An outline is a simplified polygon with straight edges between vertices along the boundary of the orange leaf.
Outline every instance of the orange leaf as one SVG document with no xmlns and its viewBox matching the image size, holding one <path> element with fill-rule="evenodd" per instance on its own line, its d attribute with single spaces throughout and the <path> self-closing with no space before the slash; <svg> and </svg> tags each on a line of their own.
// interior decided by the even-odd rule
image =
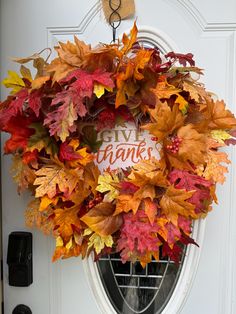
<svg viewBox="0 0 236 314">
<path fill-rule="evenodd" d="M 236 120 L 234 115 L 228 110 L 224 107 L 226 106 L 223 100 L 222 101 L 210 102 L 208 102 L 206 116 L 209 121 L 208 126 L 208 128 L 213 129 L 232 129 L 236 127 Z"/>
<path fill-rule="evenodd" d="M 138 30 L 135 22 L 133 27 L 130 33 L 130 39 L 124 32 L 122 40 L 123 46 L 121 50 L 121 53 L 124 55 L 128 53 L 132 47 L 133 45 L 137 40 L 137 36 Z"/>
<path fill-rule="evenodd" d="M 82 221 L 92 230 L 96 233 L 101 236 L 105 236 L 110 235 L 117 231 L 121 226 L 122 222 L 122 217 L 119 215 L 114 216 L 113 214 L 114 214 L 115 205 L 114 205 L 110 203 L 104 203 L 104 202 L 99 204 L 94 207 L 85 215 L 81 218 L 81 222 Z"/>
<path fill-rule="evenodd" d="M 176 189 L 172 186 L 170 186 L 166 191 L 166 192 L 161 199 L 160 204 L 162 211 L 163 215 L 164 213 L 168 219 L 176 226 L 177 226 L 178 222 L 178 215 L 180 214 L 185 217 L 190 217 L 195 219 L 199 217 L 195 214 L 194 208 L 195 210 L 195 206 L 188 202 L 187 200 L 193 195 L 195 191 L 187 191 L 180 189 Z"/>
<path fill-rule="evenodd" d="M 72 225 L 73 227 L 73 225 L 80 229 L 80 219 L 78 218 L 78 214 L 79 210 L 78 206 L 73 206 L 75 207 L 67 208 L 57 208 L 54 212 L 55 215 L 54 220 L 54 225 L 59 227 L 55 231 L 60 234 L 63 239 L 63 240 L 68 241 L 69 238 L 73 235 L 74 231 Z"/>
<path fill-rule="evenodd" d="M 157 205 L 152 201 L 148 198 L 144 199 L 144 207 L 146 215 L 147 215 L 150 222 L 152 224 L 154 223 L 157 212 Z"/>
<path fill-rule="evenodd" d="M 174 130 L 175 130 L 182 126 L 184 122 L 184 118 L 183 114 L 179 111 L 178 105 L 174 105 L 172 109 L 171 111 L 171 109 L 166 102 L 163 103 L 158 101 L 156 105 L 155 109 L 151 109 L 149 110 L 152 123 L 147 124 L 143 126 L 142 125 L 142 129 L 148 130 L 150 133 L 157 137 L 159 142 L 160 141 L 164 139 L 163 138 L 174 132 Z"/>
<path fill-rule="evenodd" d="M 195 165 L 204 163 L 204 161 L 206 158 L 206 152 L 207 148 L 206 141 L 206 136 L 203 134 L 197 132 L 193 127 L 193 125 L 189 124 L 187 125 L 182 127 L 178 130 L 177 135 L 182 141 L 179 147 L 178 156 L 185 162 L 190 161 Z"/>
</svg>

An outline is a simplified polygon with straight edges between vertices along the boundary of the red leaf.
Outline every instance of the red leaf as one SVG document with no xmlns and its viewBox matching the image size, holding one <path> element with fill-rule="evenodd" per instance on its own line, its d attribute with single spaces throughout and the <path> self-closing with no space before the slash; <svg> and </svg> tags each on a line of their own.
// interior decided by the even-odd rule
<svg viewBox="0 0 236 314">
<path fill-rule="evenodd" d="M 121 181 L 123 182 L 120 182 L 121 186 L 121 189 L 120 194 L 134 194 L 139 188 L 139 187 L 130 182 L 125 181 Z"/>
<path fill-rule="evenodd" d="M 3 108 L 0 112 L 0 128 L 3 128 L 8 122 L 11 118 L 16 116 L 17 114 L 22 112 L 23 108 L 23 106 L 28 96 L 28 90 L 26 89 L 21 89 L 19 92 L 14 95 L 16 97 L 8 103 L 8 106 Z"/>
<path fill-rule="evenodd" d="M 40 90 L 33 90 L 29 95 L 29 107 L 32 109 L 36 116 L 37 118 L 39 115 L 39 111 L 41 107 L 41 96 L 42 94 Z"/>
<path fill-rule="evenodd" d="M 9 139 L 5 142 L 4 151 L 7 154 L 12 153 L 19 149 L 23 150 L 25 149 L 27 145 L 28 139 L 34 132 L 33 128 L 29 128 L 29 125 L 33 122 L 32 119 L 20 116 L 15 116 L 17 117 L 12 117 L 8 123 L 3 127 L 3 131 L 10 133 L 11 135 L 10 139 Z"/>
<path fill-rule="evenodd" d="M 101 84 L 107 87 L 113 88 L 114 87 L 114 83 L 110 76 L 111 76 L 111 73 L 105 72 L 101 72 L 101 70 L 97 70 L 93 73 L 89 73 L 83 70 L 79 69 L 70 73 L 66 78 L 61 81 L 61 83 L 67 83 L 74 79 L 76 80 L 70 84 L 69 90 L 74 89 L 72 90 L 76 91 L 77 95 L 83 98 L 84 97 L 91 97 L 93 92 L 94 83 L 96 82 Z"/>
<path fill-rule="evenodd" d="M 206 204 L 205 206 L 205 201 L 207 200 L 211 200 L 210 189 L 211 185 L 212 187 L 212 182 L 209 181 L 197 175 L 191 173 L 187 171 L 174 169 L 169 175 L 169 181 L 173 184 L 174 184 L 176 188 L 180 189 L 184 189 L 188 191 L 192 191 L 194 190 L 196 191 L 188 201 L 189 202 L 196 206 L 196 212 L 198 213 L 202 211 L 204 211 Z"/>
<path fill-rule="evenodd" d="M 195 61 L 193 59 L 193 55 L 192 53 L 184 54 L 177 53 L 171 52 L 170 52 L 164 56 L 167 58 L 170 58 L 175 60 L 177 59 L 182 66 L 183 64 L 184 68 L 188 62 L 190 66 L 195 66 Z"/>
<path fill-rule="evenodd" d="M 80 156 L 80 154 L 75 152 L 72 146 L 69 145 L 65 142 L 60 145 L 59 158 L 62 162 L 66 160 L 69 161 L 77 160 L 81 158 L 82 160 L 82 156 Z"/>
<path fill-rule="evenodd" d="M 25 152 L 22 157 L 22 162 L 26 164 L 29 164 L 33 162 L 37 161 L 38 153 L 38 152 L 36 149 L 32 152 Z"/>
</svg>

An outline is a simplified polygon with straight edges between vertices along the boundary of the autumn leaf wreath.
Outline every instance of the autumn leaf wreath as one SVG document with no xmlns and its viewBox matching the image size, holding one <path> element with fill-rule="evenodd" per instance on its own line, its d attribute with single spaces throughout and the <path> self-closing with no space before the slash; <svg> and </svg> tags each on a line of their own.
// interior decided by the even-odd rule
<svg viewBox="0 0 236 314">
<path fill-rule="evenodd" d="M 215 191 L 216 184 L 225 182 L 226 164 L 230 162 L 225 152 L 219 151 L 221 147 L 235 143 L 236 129 L 236 120 L 233 114 L 226 109 L 223 101 L 215 100 L 199 81 L 202 70 L 195 66 L 192 53 L 182 54 L 171 52 L 163 56 L 157 48 L 145 48 L 137 40 L 137 28 L 135 24 L 129 36 L 124 34 L 121 43 L 106 45 L 104 44 L 94 48 L 75 37 L 74 42 L 60 43 L 55 49 L 58 56 L 49 63 L 39 53 L 26 58 L 15 59 L 20 65 L 20 75 L 10 70 L 3 84 L 12 90 L 7 99 L 0 104 L 0 130 L 10 133 L 10 137 L 5 143 L 4 152 L 13 155 L 12 175 L 18 186 L 18 193 L 28 189 L 34 197 L 29 204 L 25 214 L 27 226 L 34 226 L 55 237 L 56 245 L 53 260 L 81 255 L 84 259 L 93 250 L 96 259 L 105 254 L 119 253 L 123 262 L 130 261 L 139 261 L 144 266 L 154 258 L 158 261 L 160 252 L 177 262 L 185 244 L 195 243 L 191 236 L 193 221 L 205 217 L 210 210 L 213 201 L 217 202 Z M 101 173 L 93 159 L 102 142 L 97 139 L 97 133 L 105 129 L 112 129 L 116 125 L 133 121 L 137 128 L 150 133 L 153 141 L 160 144 L 159 155 L 148 159 L 144 159 L 126 169 L 118 168 L 112 171 L 109 167 Z M 31 71 L 24 64 L 32 61 L 37 74 L 33 77 Z"/>
</svg>

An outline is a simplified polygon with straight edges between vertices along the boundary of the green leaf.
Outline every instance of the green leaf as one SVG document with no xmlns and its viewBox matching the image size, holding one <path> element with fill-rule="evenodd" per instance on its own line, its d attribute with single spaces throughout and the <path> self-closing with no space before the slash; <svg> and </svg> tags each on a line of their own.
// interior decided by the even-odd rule
<svg viewBox="0 0 236 314">
<path fill-rule="evenodd" d="M 44 148 L 47 153 L 47 154 L 55 156 L 58 152 L 58 147 L 55 140 L 51 137 L 50 136 L 47 130 L 45 129 L 41 123 L 33 123 L 29 126 L 35 130 L 35 133 L 29 138 L 28 145 L 29 150 L 32 151 L 36 149 L 40 152 Z"/>
<path fill-rule="evenodd" d="M 83 135 L 82 144 L 89 146 L 92 152 L 97 152 L 100 147 L 101 147 L 102 143 L 101 139 L 99 142 L 97 139 L 97 132 L 94 127 L 95 126 L 89 125 L 87 125 L 83 127 L 82 130 Z"/>
</svg>

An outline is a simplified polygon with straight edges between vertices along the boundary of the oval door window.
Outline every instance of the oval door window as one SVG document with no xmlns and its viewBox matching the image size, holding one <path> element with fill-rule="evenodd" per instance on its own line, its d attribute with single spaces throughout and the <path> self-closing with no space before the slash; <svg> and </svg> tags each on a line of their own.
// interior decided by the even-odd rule
<svg viewBox="0 0 236 314">
<path fill-rule="evenodd" d="M 170 313 L 168 308 L 172 308 L 171 313 L 180 307 L 189 290 L 189 287 L 196 269 L 199 258 L 199 252 L 193 248 L 186 250 L 186 247 L 183 251 L 179 264 L 176 264 L 167 258 L 161 257 L 158 262 L 154 260 L 143 269 L 139 262 L 133 263 L 127 262 L 123 264 L 118 254 L 113 254 L 101 257 L 96 263 L 97 267 L 93 264 L 92 260 L 84 265 L 87 269 L 87 274 L 99 305 L 103 313 L 134 314 L 151 314 Z M 148 47 L 158 46 L 163 54 L 174 49 L 167 43 L 166 38 L 162 38 L 160 34 L 159 35 L 151 28 L 144 28 L 139 34 L 139 41 Z M 193 230 L 193 235 L 197 242 L 201 244 L 202 229 L 199 224 L 195 224 Z M 106 168 L 108 166 L 103 159 L 99 167 Z M 145 142 L 149 139 L 145 134 Z"/>
<path fill-rule="evenodd" d="M 135 263 L 128 262 L 124 264 L 121 261 L 118 254 L 113 254 L 102 258 L 97 262 L 98 268 L 102 281 L 104 287 L 112 305 L 118 314 L 131 314 L 135 313 L 150 314 L 156 314 L 161 313 L 171 296 L 179 277 L 184 259 L 184 253 L 178 265 L 166 258 L 161 258 L 159 262 L 154 260 L 143 269 L 139 262 Z"/>
</svg>

